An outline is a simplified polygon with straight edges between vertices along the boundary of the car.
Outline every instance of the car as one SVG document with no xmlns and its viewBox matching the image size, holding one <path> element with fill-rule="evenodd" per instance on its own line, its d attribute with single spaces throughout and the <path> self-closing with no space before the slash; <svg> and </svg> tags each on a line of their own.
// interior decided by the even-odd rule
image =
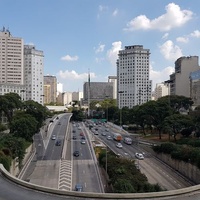
<svg viewBox="0 0 200 200">
<path fill-rule="evenodd" d="M 75 185 L 75 191 L 82 192 L 83 190 L 83 186 L 82 185 L 78 183 L 78 184 Z"/>
<path fill-rule="evenodd" d="M 83 140 L 85 140 L 86 139 L 84 135 L 80 138 Z"/>
<path fill-rule="evenodd" d="M 102 132 L 102 136 L 106 136 L 106 133 L 104 132 Z"/>
<path fill-rule="evenodd" d="M 57 146 L 61 146 L 61 140 L 56 140 L 55 145 Z"/>
<path fill-rule="evenodd" d="M 112 138 L 109 134 L 107 137 L 108 140 L 111 140 Z"/>
<path fill-rule="evenodd" d="M 83 132 L 80 132 L 80 136 L 84 136 Z"/>
<path fill-rule="evenodd" d="M 58 115 L 56 118 L 57 119 L 59 119 Z"/>
<path fill-rule="evenodd" d="M 144 158 L 143 154 L 141 153 L 135 153 L 135 157 L 140 160 L 143 160 Z"/>
<path fill-rule="evenodd" d="M 116 147 L 121 148 L 123 147 L 121 143 L 117 143 L 116 146 Z"/>
<path fill-rule="evenodd" d="M 50 122 L 51 123 L 53 123 L 55 121 L 51 119 Z"/>
<path fill-rule="evenodd" d="M 61 122 L 59 122 L 58 125 L 61 125 Z"/>
<path fill-rule="evenodd" d="M 79 151 L 74 151 L 73 155 L 76 157 L 80 156 L 79 155 Z"/>
<path fill-rule="evenodd" d="M 74 135 L 73 138 L 74 140 L 78 138 Z"/>
<path fill-rule="evenodd" d="M 81 144 L 85 144 L 86 143 L 85 139 L 82 139 L 81 142 Z"/>
<path fill-rule="evenodd" d="M 105 131 L 109 132 L 109 129 L 107 128 L 106 127 Z"/>
<path fill-rule="evenodd" d="M 56 139 L 56 135 L 52 135 L 51 139 L 54 140 Z"/>
<path fill-rule="evenodd" d="M 76 130 L 71 131 L 74 133 L 76 133 Z"/>
</svg>

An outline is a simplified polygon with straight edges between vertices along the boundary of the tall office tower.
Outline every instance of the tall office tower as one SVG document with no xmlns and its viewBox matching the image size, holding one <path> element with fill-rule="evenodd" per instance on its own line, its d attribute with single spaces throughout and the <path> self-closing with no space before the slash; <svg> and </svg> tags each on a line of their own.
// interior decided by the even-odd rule
<svg viewBox="0 0 200 200">
<path fill-rule="evenodd" d="M 108 76 L 108 82 L 112 82 L 113 84 L 113 99 L 117 99 L 117 76 Z"/>
<path fill-rule="evenodd" d="M 181 95 L 186 97 L 190 97 L 190 81 L 189 79 L 190 73 L 196 71 L 200 69 L 199 67 L 198 60 L 198 56 L 191 56 L 187 57 L 181 57 L 175 61 L 175 71 L 174 73 L 170 75 L 170 95 Z"/>
<path fill-rule="evenodd" d="M 43 80 L 44 58 L 43 51 L 37 50 L 36 50 L 34 45 L 24 45 L 24 67 L 25 71 L 24 78 L 25 76 L 26 95 L 26 100 L 32 100 L 37 102 L 43 105 L 43 97 L 44 99 L 43 93 L 44 95 L 43 88 Z"/>
<path fill-rule="evenodd" d="M 20 84 L 23 85 L 24 66 L 23 65 L 23 40 L 20 38 L 12 37 L 12 36 L 8 29 L 7 31 L 4 27 L 3 29 L 0 33 L 0 77 L 0 83 Z"/>
<path fill-rule="evenodd" d="M 56 103 L 57 89 L 57 78 L 54 76 L 50 75 L 46 75 L 45 77 L 44 75 L 44 87 L 47 87 L 47 85 L 50 89 L 49 88 L 50 92 L 50 96 L 49 101 L 51 101 L 46 103 Z M 44 97 L 45 99 L 45 96 Z"/>
<path fill-rule="evenodd" d="M 148 49 L 143 49 L 143 45 L 134 45 L 132 46 L 125 46 L 125 49 L 119 51 L 117 62 L 117 97 L 118 107 L 121 108 L 126 107 L 131 108 L 136 105 L 140 105 L 144 103 L 145 103 L 151 99 L 151 94 L 152 82 L 149 78 L 149 64 L 150 50 Z"/>
</svg>

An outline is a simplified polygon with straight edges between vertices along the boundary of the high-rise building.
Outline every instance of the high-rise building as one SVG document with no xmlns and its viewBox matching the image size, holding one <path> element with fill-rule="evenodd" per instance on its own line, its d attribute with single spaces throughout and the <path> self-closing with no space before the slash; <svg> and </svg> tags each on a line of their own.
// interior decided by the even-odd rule
<svg viewBox="0 0 200 200">
<path fill-rule="evenodd" d="M 21 38 L 13 37 L 12 36 L 9 30 L 6 30 L 3 26 L 3 30 L 0 33 L 0 83 L 11 84 L 15 84 L 22 85 L 24 84 L 23 79 L 24 81 L 24 73 L 23 54 L 23 41 Z"/>
<path fill-rule="evenodd" d="M 81 100 L 83 97 L 83 92 L 73 92 L 72 95 L 72 101 L 81 101 Z"/>
<path fill-rule="evenodd" d="M 44 76 L 44 87 L 48 87 L 46 86 L 50 87 L 50 99 L 49 97 L 50 102 L 47 102 L 47 104 L 52 103 L 56 103 L 57 89 L 57 80 L 56 76 L 49 75 L 45 75 L 47 76 Z M 44 97 L 45 99 L 45 96 Z"/>
<path fill-rule="evenodd" d="M 43 105 L 44 98 L 43 85 L 43 79 L 44 61 L 44 56 L 43 51 L 37 50 L 36 50 L 34 45 L 24 45 L 24 67 L 25 71 L 24 75 L 26 90 L 26 100 L 32 100 L 37 102 Z"/>
<path fill-rule="evenodd" d="M 3 28 L 0 32 L 0 95 L 3 95 L 11 92 L 16 93 L 20 96 L 22 100 L 25 100 L 25 95 L 24 74 L 23 53 L 23 41 L 22 39 L 17 37 L 13 37 L 8 29 L 7 29 Z"/>
<path fill-rule="evenodd" d="M 181 57 L 175 61 L 175 71 L 174 73 L 170 75 L 170 95 L 181 95 L 186 97 L 190 97 L 190 78 L 189 80 L 190 73 L 196 71 L 200 69 L 199 67 L 198 60 L 198 56 L 191 56 L 187 57 Z"/>
<path fill-rule="evenodd" d="M 131 108 L 136 105 L 139 105 L 145 103 L 151 99 L 151 94 L 152 82 L 149 78 L 149 64 L 150 50 L 148 49 L 144 49 L 142 45 L 135 45 L 131 46 L 125 46 L 125 49 L 119 51 L 117 62 L 117 98 L 118 106 L 119 108 L 126 107 Z"/>
</svg>

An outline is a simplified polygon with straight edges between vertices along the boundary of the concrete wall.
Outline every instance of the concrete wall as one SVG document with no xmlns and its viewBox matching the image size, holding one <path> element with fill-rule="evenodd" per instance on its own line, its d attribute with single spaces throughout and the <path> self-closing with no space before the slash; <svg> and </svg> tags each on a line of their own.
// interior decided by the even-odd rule
<svg viewBox="0 0 200 200">
<path fill-rule="evenodd" d="M 180 172 L 183 175 L 188 178 L 192 181 L 197 184 L 200 184 L 200 170 L 195 166 L 190 163 L 185 163 L 187 162 L 172 159 L 170 155 L 161 153 L 160 154 L 156 154 L 156 158 L 157 157 L 161 160 L 169 165 L 173 168 Z"/>
<path fill-rule="evenodd" d="M 16 158 L 12 161 L 10 169 L 10 173 L 14 176 L 17 176 L 18 175 L 20 171 L 19 166 L 18 158 Z M 33 150 L 33 146 L 32 144 L 26 149 L 25 153 L 26 151 L 22 164 L 23 166 L 27 161 L 31 155 Z"/>
</svg>

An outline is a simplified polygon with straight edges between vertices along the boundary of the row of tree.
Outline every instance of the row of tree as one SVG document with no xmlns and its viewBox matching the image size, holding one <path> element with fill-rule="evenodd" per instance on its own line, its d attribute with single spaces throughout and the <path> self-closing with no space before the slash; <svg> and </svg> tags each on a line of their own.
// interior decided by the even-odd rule
<svg viewBox="0 0 200 200">
<path fill-rule="evenodd" d="M 175 140 L 178 133 L 182 133 L 185 136 L 189 136 L 194 130 L 198 136 L 199 135 L 200 125 L 200 108 L 198 107 L 192 111 L 191 109 L 193 102 L 190 98 L 182 96 L 172 95 L 168 96 L 162 97 L 155 101 L 149 101 L 141 105 L 137 105 L 130 109 L 128 107 L 124 107 L 120 110 L 116 105 L 116 101 L 108 99 L 99 102 L 95 101 L 91 102 L 90 107 L 91 109 L 95 109 L 99 111 L 104 111 L 104 117 L 116 124 L 120 124 L 120 114 L 121 116 L 121 121 L 123 125 L 133 125 L 138 127 L 142 129 L 144 136 L 147 130 L 151 131 L 156 130 L 160 139 L 163 132 L 164 133 L 168 133 L 169 137 L 173 136 Z M 97 109 L 96 106 L 97 103 L 101 105 Z"/>
<path fill-rule="evenodd" d="M 9 122 L 5 125 L 0 123 L 0 163 L 3 163 L 4 166 L 8 171 L 10 166 L 12 158 L 13 159 L 18 157 L 19 165 L 21 165 L 25 154 L 25 150 L 32 141 L 34 134 L 38 132 L 40 128 L 43 124 L 45 119 L 51 114 L 45 107 L 40 104 L 36 102 L 31 100 L 27 101 L 22 101 L 19 95 L 15 93 L 8 93 L 0 96 L 0 110 L 1 116 L 4 116 Z M 2 132 L 8 130 L 9 133 Z"/>
</svg>

